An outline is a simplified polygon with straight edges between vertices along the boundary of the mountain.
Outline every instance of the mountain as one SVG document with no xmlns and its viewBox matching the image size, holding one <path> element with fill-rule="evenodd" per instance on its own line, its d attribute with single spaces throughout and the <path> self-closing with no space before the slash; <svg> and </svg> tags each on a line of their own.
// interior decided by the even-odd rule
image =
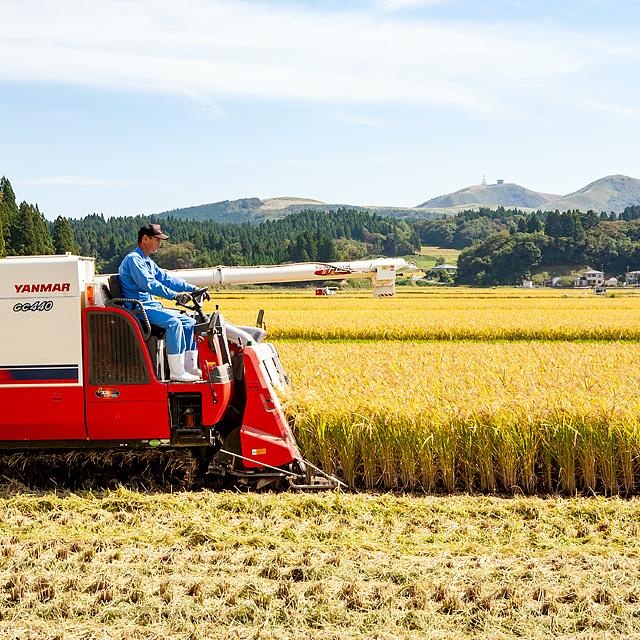
<svg viewBox="0 0 640 640">
<path fill-rule="evenodd" d="M 247 222 L 257 223 L 267 220 L 279 219 L 305 210 L 328 211 L 336 211 L 340 209 L 348 209 L 366 211 L 384 216 L 389 216 L 399 218 L 415 218 L 432 219 L 444 212 L 438 211 L 428 211 L 411 208 L 376 206 L 367 206 L 344 204 L 329 204 L 313 199 L 290 197 L 279 197 L 270 199 L 246 198 L 232 201 L 228 200 L 166 211 L 156 214 L 157 217 L 173 217 L 196 220 L 213 220 L 219 222 L 240 224 Z"/>
<path fill-rule="evenodd" d="M 166 211 L 158 214 L 158 217 L 173 217 L 196 220 L 213 220 L 220 222 L 242 223 L 251 221 L 254 213 L 261 205 L 260 199 L 256 198 L 246 198 L 233 201 L 226 200 L 214 203 L 199 205 Z"/>
<path fill-rule="evenodd" d="M 536 209 L 565 211 L 571 209 L 602 211 L 621 213 L 626 207 L 640 204 L 640 180 L 625 175 L 612 175 L 600 179 L 572 193 L 562 196 L 533 191 L 513 183 L 500 183 L 488 185 L 476 185 L 465 188 L 450 194 L 437 197 L 422 203 L 419 208 L 433 211 L 437 208 L 441 212 L 448 210 L 451 214 L 466 208 L 476 209 L 480 207 L 515 207 L 532 210 Z"/>
<path fill-rule="evenodd" d="M 460 208 L 495 207 L 499 206 L 510 207 L 536 208 L 543 207 L 551 199 L 559 198 L 560 196 L 539 193 L 525 188 L 514 183 L 499 182 L 495 184 L 484 184 L 470 186 L 450 194 L 437 197 L 420 204 L 417 208 L 449 208 L 453 207 Z"/>
<path fill-rule="evenodd" d="M 368 206 L 345 204 L 331 204 L 309 198 L 281 197 L 266 199 L 246 198 L 230 201 L 229 200 L 160 212 L 157 217 L 175 216 L 179 218 L 241 224 L 247 222 L 257 223 L 267 220 L 279 219 L 304 210 L 333 211 L 340 209 L 349 209 L 372 212 L 385 217 L 432 219 L 445 215 L 452 215 L 465 209 L 477 209 L 481 207 L 495 208 L 501 206 L 508 208 L 516 207 L 523 210 L 564 210 L 572 209 L 621 212 L 628 206 L 640 204 L 640 180 L 625 175 L 611 175 L 596 181 L 579 190 L 564 196 L 533 191 L 514 183 L 504 183 L 473 185 L 449 194 L 430 199 L 416 207 Z"/>
<path fill-rule="evenodd" d="M 569 209 L 578 209 L 585 211 L 590 209 L 598 212 L 603 211 L 621 213 L 626 207 L 640 204 L 640 180 L 631 177 L 617 174 L 605 177 L 595 181 L 584 187 L 574 192 L 556 199 L 552 199 L 547 203 L 547 207 L 552 210 L 557 209 L 561 211 Z"/>
</svg>

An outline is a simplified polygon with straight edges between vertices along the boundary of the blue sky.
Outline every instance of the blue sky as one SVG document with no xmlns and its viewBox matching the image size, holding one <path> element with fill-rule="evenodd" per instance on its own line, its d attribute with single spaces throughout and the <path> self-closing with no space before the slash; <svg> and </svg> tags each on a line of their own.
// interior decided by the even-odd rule
<svg viewBox="0 0 640 640">
<path fill-rule="evenodd" d="M 637 36 L 640 1 L 401 0 L 228 1 L 194 0 L 83 1 L 3 0 L 0 51 L 0 171 L 11 179 L 19 199 L 37 203 L 49 218 L 101 212 L 107 215 L 146 214 L 178 207 L 243 197 L 300 196 L 336 203 L 409 206 L 480 181 L 501 178 L 536 190 L 565 194 L 607 174 L 621 173 L 640 178 L 640 47 Z"/>
</svg>

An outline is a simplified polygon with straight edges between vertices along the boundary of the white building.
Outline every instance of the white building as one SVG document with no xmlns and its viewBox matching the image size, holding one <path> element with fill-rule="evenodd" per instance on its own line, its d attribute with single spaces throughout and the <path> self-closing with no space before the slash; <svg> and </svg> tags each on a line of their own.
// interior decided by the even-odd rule
<svg viewBox="0 0 640 640">
<path fill-rule="evenodd" d="M 628 271 L 625 276 L 626 283 L 630 285 L 640 285 L 640 271 Z"/>
<path fill-rule="evenodd" d="M 585 272 L 578 278 L 574 282 L 574 287 L 591 287 L 602 286 L 605 281 L 604 272 L 595 270 L 590 270 Z"/>
<path fill-rule="evenodd" d="M 432 271 L 439 272 L 441 271 L 445 271 L 449 273 L 455 273 L 457 270 L 457 266 L 446 263 L 434 266 L 429 270 Z"/>
<path fill-rule="evenodd" d="M 562 277 L 560 276 L 553 276 L 553 277 L 545 279 L 543 282 L 543 286 L 548 287 L 558 287 L 562 286 Z"/>
</svg>

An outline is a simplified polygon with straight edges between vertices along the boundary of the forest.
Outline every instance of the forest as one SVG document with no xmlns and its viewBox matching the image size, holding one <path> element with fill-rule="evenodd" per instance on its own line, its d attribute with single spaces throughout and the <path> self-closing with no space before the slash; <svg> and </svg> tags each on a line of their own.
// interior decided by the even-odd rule
<svg viewBox="0 0 640 640">
<path fill-rule="evenodd" d="M 627 270 L 640 270 L 640 205 L 627 207 L 620 215 L 611 212 L 551 211 L 522 212 L 517 209 L 481 209 L 477 211 L 464 211 L 454 216 L 432 221 L 419 221 L 412 223 L 424 244 L 463 249 L 458 261 L 457 283 L 483 286 L 515 283 L 547 268 L 551 271 L 559 266 L 590 267 L 605 271 L 609 275 L 622 275 Z"/>
<path fill-rule="evenodd" d="M 345 261 L 377 256 L 405 256 L 419 253 L 422 244 L 462 250 L 455 283 L 481 286 L 517 283 L 531 274 L 560 266 L 591 267 L 605 271 L 609 275 L 621 275 L 627 270 L 640 270 L 640 205 L 627 207 L 622 213 L 586 211 L 542 211 L 528 212 L 505 208 L 469 210 L 435 220 L 411 220 L 386 217 L 360 210 L 340 209 L 334 212 L 308 210 L 275 220 L 236 224 L 169 216 L 106 217 L 101 214 L 91 214 L 77 220 L 59 216 L 52 222 L 47 220 L 36 204 L 18 203 L 10 181 L 5 176 L 0 181 L 0 255 L 41 255 L 68 252 L 95 257 L 98 272 L 115 272 L 124 256 L 134 247 L 138 228 L 148 222 L 159 222 L 171 237 L 155 258 L 164 268 L 188 268 L 221 264 L 232 265 L 276 264 L 300 261 Z"/>
<path fill-rule="evenodd" d="M 187 268 L 222 264 L 231 265 L 278 264 L 283 262 L 353 260 L 374 256 L 392 256 L 418 253 L 421 247 L 417 231 L 406 221 L 383 217 L 367 212 L 341 209 L 336 212 L 304 211 L 279 220 L 237 224 L 169 217 L 158 218 L 154 216 L 106 217 L 101 214 L 92 214 L 80 219 L 70 219 L 60 216 L 53 222 L 47 221 L 38 206 L 22 202 L 19 206 L 9 180 L 4 176 L 0 181 L 0 255 L 42 255 L 68 252 L 95 257 L 99 272 L 115 272 L 124 256 L 135 246 L 138 228 L 149 222 L 159 222 L 171 238 L 171 242 L 165 243 L 155 258 L 163 268 Z"/>
</svg>

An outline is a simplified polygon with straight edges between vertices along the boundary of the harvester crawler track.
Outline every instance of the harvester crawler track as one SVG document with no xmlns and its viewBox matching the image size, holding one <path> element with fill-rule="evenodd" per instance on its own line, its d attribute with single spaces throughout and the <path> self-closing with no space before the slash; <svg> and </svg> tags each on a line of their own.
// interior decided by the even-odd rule
<svg viewBox="0 0 640 640">
<path fill-rule="evenodd" d="M 188 448 L 167 450 L 91 450 L 55 451 L 49 450 L 6 453 L 0 455 L 0 480 L 4 483 L 17 483 L 33 489 L 47 489 L 88 490 L 114 488 L 124 486 L 132 489 L 148 491 L 187 490 L 196 487 L 199 480 L 199 461 Z"/>
<path fill-rule="evenodd" d="M 122 486 L 130 489 L 144 491 L 184 491 L 202 488 L 252 490 L 276 490 L 289 488 L 297 490 L 327 490 L 345 486 L 340 480 L 323 472 L 309 463 L 302 463 L 296 473 L 283 469 L 274 468 L 271 472 L 257 474 L 236 472 L 219 475 L 211 472 L 211 464 L 207 458 L 202 456 L 202 448 L 176 448 L 168 450 L 114 450 L 110 449 L 21 451 L 0 454 L 0 484 L 13 484 L 39 490 L 97 490 L 112 489 Z"/>
</svg>

